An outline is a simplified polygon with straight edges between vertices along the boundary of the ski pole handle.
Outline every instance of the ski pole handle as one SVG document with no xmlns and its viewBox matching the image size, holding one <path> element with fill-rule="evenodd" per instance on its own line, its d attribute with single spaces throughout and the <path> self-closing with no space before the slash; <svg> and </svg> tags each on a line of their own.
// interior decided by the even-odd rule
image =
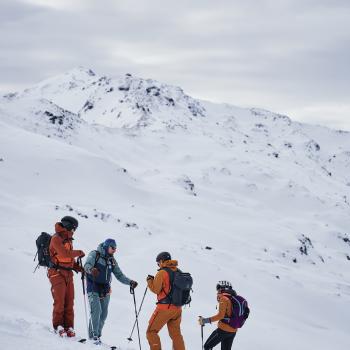
<svg viewBox="0 0 350 350">
<path fill-rule="evenodd" d="M 85 271 L 83 267 L 82 258 L 83 257 L 80 257 L 76 260 L 78 260 L 78 265 L 82 268 L 81 275 L 82 275 L 81 278 L 84 282 L 85 276 Z"/>
</svg>

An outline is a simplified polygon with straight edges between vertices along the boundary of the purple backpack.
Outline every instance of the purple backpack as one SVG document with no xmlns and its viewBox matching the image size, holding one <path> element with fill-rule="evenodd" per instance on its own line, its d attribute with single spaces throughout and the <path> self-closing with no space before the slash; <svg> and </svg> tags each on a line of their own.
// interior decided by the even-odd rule
<svg viewBox="0 0 350 350">
<path fill-rule="evenodd" d="M 233 309 L 232 310 L 232 316 L 230 317 L 226 317 L 220 321 L 234 328 L 241 328 L 244 324 L 249 315 L 250 311 L 247 301 L 242 297 L 238 295 L 225 295 L 231 299 Z"/>
</svg>

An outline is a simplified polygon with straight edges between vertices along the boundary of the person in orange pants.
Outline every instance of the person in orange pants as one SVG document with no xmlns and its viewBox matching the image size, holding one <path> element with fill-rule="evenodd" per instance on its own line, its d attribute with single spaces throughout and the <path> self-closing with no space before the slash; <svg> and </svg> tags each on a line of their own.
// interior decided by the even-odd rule
<svg viewBox="0 0 350 350">
<path fill-rule="evenodd" d="M 82 272 L 82 268 L 75 260 L 75 258 L 85 256 L 84 252 L 80 250 L 73 250 L 72 240 L 73 235 L 78 226 L 78 222 L 74 217 L 66 216 L 58 223 L 56 223 L 55 228 L 56 233 L 51 238 L 49 249 L 52 265 L 48 270 L 48 277 L 51 284 L 51 290 L 54 302 L 53 307 L 52 322 L 55 332 L 62 336 L 75 337 L 74 324 L 74 292 L 73 271 Z"/>
<path fill-rule="evenodd" d="M 171 260 L 171 255 L 167 252 L 163 252 L 157 255 L 156 261 L 160 269 L 155 277 L 148 275 L 147 280 L 148 287 L 153 293 L 157 294 L 157 306 L 150 319 L 146 334 L 151 350 L 161 350 L 161 342 L 158 334 L 164 325 L 167 325 L 169 335 L 172 340 L 174 350 L 185 350 L 185 346 L 180 327 L 181 322 L 182 310 L 181 306 L 172 305 L 168 295 L 171 289 L 169 273 L 161 268 L 169 268 L 173 271 L 176 271 L 178 263 L 176 260 Z"/>
</svg>

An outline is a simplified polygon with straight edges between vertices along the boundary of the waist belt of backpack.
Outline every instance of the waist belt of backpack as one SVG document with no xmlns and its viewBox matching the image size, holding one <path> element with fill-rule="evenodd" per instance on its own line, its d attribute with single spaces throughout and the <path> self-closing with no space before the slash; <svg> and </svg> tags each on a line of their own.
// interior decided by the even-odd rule
<svg viewBox="0 0 350 350">
<path fill-rule="evenodd" d="M 72 268 L 64 267 L 59 265 L 53 264 L 49 267 L 57 270 L 62 269 L 60 270 L 73 271 L 75 270 Z"/>
<path fill-rule="evenodd" d="M 98 290 L 99 298 L 102 299 L 106 297 L 106 296 L 110 294 L 110 284 L 108 283 L 106 284 L 97 284 L 98 286 Z"/>
<path fill-rule="evenodd" d="M 166 295 L 167 296 L 157 302 L 156 304 L 167 304 L 165 305 L 169 304 L 170 306 L 171 302 L 171 299 L 169 295 L 165 293 L 165 291 L 163 290 Z"/>
<path fill-rule="evenodd" d="M 58 255 L 57 253 L 53 255 L 50 260 L 51 260 L 51 264 L 50 268 L 53 268 L 58 270 L 59 269 L 69 271 L 76 271 L 72 268 L 64 267 L 60 265 L 55 264 L 52 262 L 52 258 L 53 259 Z"/>
</svg>

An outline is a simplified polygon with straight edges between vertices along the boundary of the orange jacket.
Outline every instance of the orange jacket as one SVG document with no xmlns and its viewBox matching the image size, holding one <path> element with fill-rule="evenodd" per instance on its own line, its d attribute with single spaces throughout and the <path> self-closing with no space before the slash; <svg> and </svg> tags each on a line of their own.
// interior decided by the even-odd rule
<svg viewBox="0 0 350 350">
<path fill-rule="evenodd" d="M 79 250 L 73 250 L 73 246 L 72 242 L 73 232 L 68 231 L 61 226 L 60 223 L 56 223 L 55 228 L 56 233 L 51 239 L 49 248 L 50 254 L 51 259 L 54 264 L 69 268 L 73 268 L 77 267 L 77 263 L 75 262 L 74 258 L 78 257 L 83 253 Z"/>
<path fill-rule="evenodd" d="M 157 300 L 159 301 L 165 298 L 169 294 L 170 290 L 170 280 L 169 273 L 164 270 L 158 270 L 158 272 L 153 279 L 148 279 L 147 284 L 148 282 L 148 287 L 153 293 L 157 294 Z M 168 260 L 163 262 L 160 268 L 169 268 L 173 271 L 177 271 L 177 267 L 178 263 L 176 260 Z M 169 304 L 157 304 L 157 310 L 181 309 L 181 306 L 177 306 Z"/>
<path fill-rule="evenodd" d="M 223 318 L 232 316 L 232 303 L 229 297 L 229 294 L 223 293 L 218 293 L 217 300 L 218 298 L 219 305 L 219 309 L 218 313 L 214 316 L 210 317 L 210 321 L 213 322 L 219 321 L 218 324 L 218 328 L 222 329 L 223 331 L 230 332 L 232 333 L 237 331 L 238 330 L 221 321 Z"/>
</svg>

